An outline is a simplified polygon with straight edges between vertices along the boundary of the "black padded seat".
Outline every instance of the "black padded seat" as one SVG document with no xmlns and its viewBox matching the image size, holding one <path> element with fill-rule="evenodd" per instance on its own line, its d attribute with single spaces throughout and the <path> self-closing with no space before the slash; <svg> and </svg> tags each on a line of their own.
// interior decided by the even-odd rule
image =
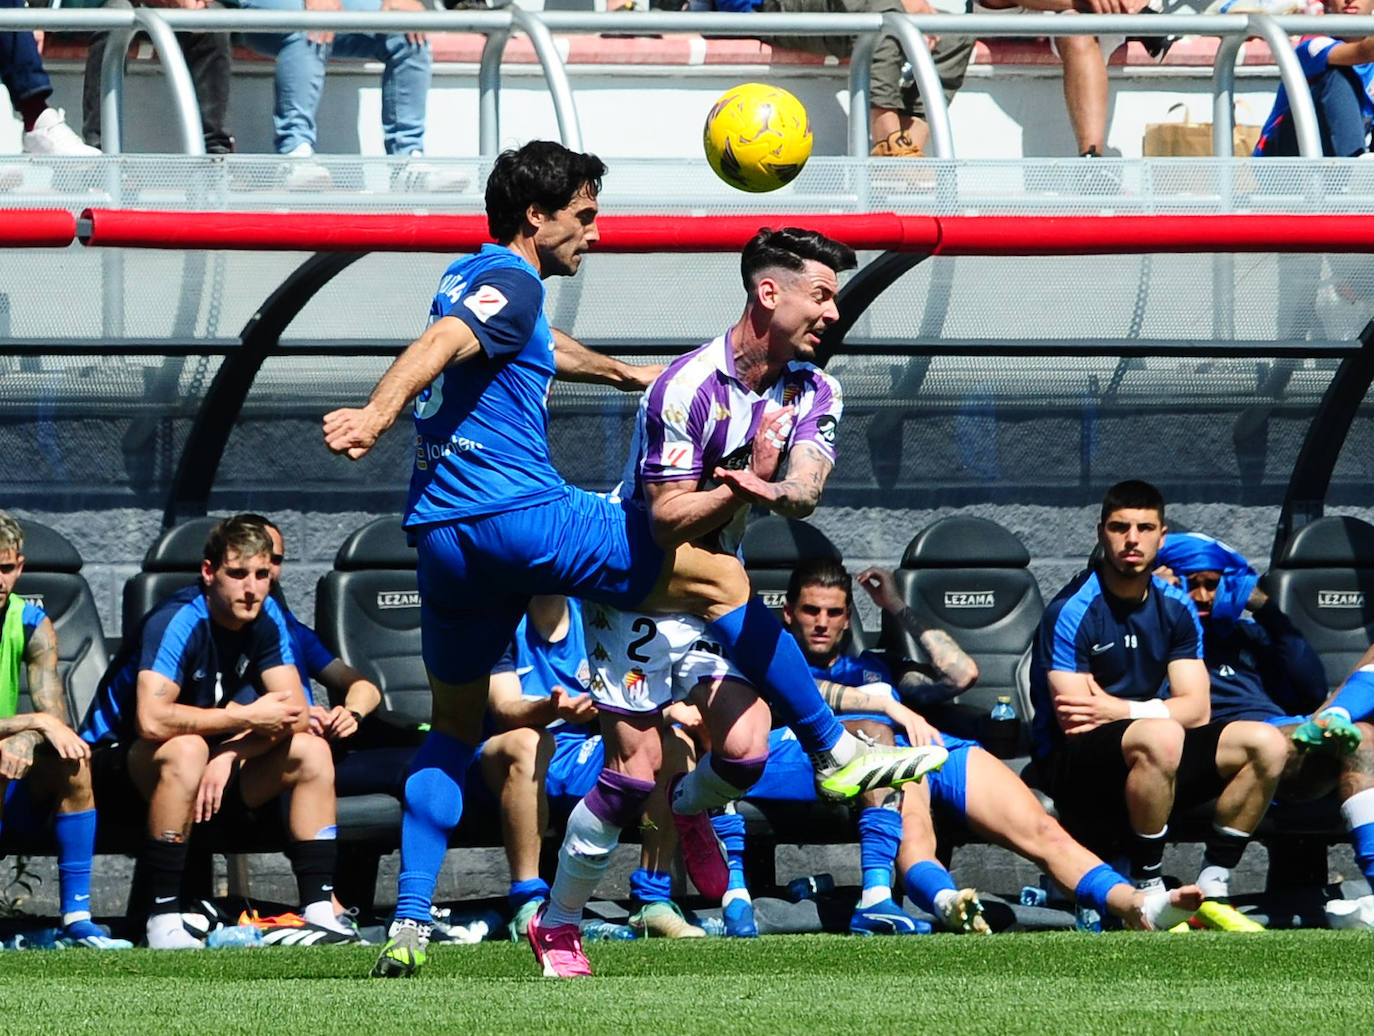
<svg viewBox="0 0 1374 1036">
<path fill-rule="evenodd" d="M 23 521 L 25 570 L 15 585 L 15 592 L 43 608 L 53 624 L 58 644 L 58 670 L 64 686 L 69 721 L 74 727 L 85 713 L 108 662 L 108 651 L 97 607 L 89 586 L 80 572 L 83 562 L 77 550 L 65 536 L 50 527 L 31 521 Z M 27 683 L 27 666 L 21 666 L 19 712 L 33 711 Z"/>
<path fill-rule="evenodd" d="M 416 574 L 416 557 L 397 516 L 376 519 L 349 535 L 337 552 L 334 569 L 317 583 L 315 628 L 322 641 L 335 655 L 377 684 L 383 696 L 379 716 L 391 724 L 412 729 L 430 718 L 430 691 L 421 653 L 420 610 Z"/>
<path fill-rule="evenodd" d="M 1329 516 L 1301 527 L 1291 536 L 1263 581 L 1276 604 L 1295 624 L 1321 657 L 1329 683 L 1334 687 L 1350 674 L 1374 637 L 1374 526 L 1350 516 Z"/>
<path fill-rule="evenodd" d="M 133 644 L 143 619 L 159 602 L 179 590 L 199 582 L 205 540 L 210 530 L 219 519 L 214 517 L 194 518 L 161 533 L 145 554 L 141 570 L 126 581 L 123 590 L 122 636 L 125 644 Z"/>
<path fill-rule="evenodd" d="M 750 522 L 741 541 L 740 553 L 753 591 L 781 621 L 786 589 L 793 570 L 802 560 L 826 557 L 843 563 L 841 552 L 819 529 L 802 520 L 767 515 Z M 855 608 L 852 615 L 850 632 L 842 649 L 852 654 L 862 651 L 868 642 Z"/>
<path fill-rule="evenodd" d="M 987 715 L 999 696 L 1011 696 L 1021 721 L 1018 755 L 1029 751 L 1029 652 L 1044 606 L 1036 579 L 1029 569 L 1030 553 L 1016 536 L 996 522 L 976 516 L 958 515 L 940 519 L 916 535 L 907 547 L 895 576 L 902 597 L 923 626 L 945 629 L 976 662 L 980 673 L 977 683 L 951 703 L 922 709 L 939 727 L 959 736 L 977 738 L 984 734 Z M 927 661 L 924 650 L 891 615 L 884 614 L 880 643 L 895 656 L 919 663 Z"/>
</svg>

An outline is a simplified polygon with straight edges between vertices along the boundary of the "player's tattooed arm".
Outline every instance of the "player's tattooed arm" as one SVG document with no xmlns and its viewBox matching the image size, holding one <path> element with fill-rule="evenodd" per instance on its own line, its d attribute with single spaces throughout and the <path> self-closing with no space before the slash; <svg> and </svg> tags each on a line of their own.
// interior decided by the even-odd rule
<svg viewBox="0 0 1374 1036">
<path fill-rule="evenodd" d="M 860 712 L 885 713 L 885 699 L 890 700 L 890 696 L 874 694 L 860 688 L 827 680 L 819 679 L 817 685 L 822 698 L 831 709 L 838 714 Z"/>
<path fill-rule="evenodd" d="M 766 482 L 749 470 L 735 471 L 717 467 L 714 477 L 744 500 L 762 506 L 775 513 L 787 518 L 805 518 L 815 510 L 833 463 L 820 449 L 809 441 L 793 445 L 786 462 L 786 473 L 779 482 Z"/>
<path fill-rule="evenodd" d="M 568 381 L 606 385 L 624 391 L 642 391 L 664 370 L 663 365 L 632 365 L 595 351 L 583 345 L 557 328 L 552 330 L 555 346 L 555 362 L 557 378 Z"/>
<path fill-rule="evenodd" d="M 971 687 L 979 675 L 977 666 L 947 631 L 926 627 L 902 598 L 892 572 L 878 567 L 870 567 L 859 573 L 856 580 L 878 607 L 894 617 L 906 633 L 920 644 L 930 660 L 929 673 L 916 670 L 903 675 L 900 686 L 909 690 L 921 687 L 938 686 L 949 690 L 951 696 Z"/>
<path fill-rule="evenodd" d="M 31 698 L 36 709 L 51 716 L 63 724 L 69 724 L 62 682 L 58 670 L 58 648 L 55 630 L 50 620 L 46 618 L 34 630 L 25 647 L 24 657 L 26 664 Z"/>
<path fill-rule="evenodd" d="M 462 321 L 453 317 L 442 317 L 436 321 L 394 361 L 378 382 L 364 407 L 339 409 L 324 415 L 322 429 L 326 445 L 332 452 L 344 454 L 355 460 L 365 455 L 411 401 L 447 367 L 471 358 L 482 349 L 474 332 Z"/>
</svg>

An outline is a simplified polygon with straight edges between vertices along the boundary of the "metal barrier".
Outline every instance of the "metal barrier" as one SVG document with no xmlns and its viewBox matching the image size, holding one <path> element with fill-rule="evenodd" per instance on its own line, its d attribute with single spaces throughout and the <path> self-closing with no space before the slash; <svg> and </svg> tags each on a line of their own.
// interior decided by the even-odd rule
<svg viewBox="0 0 1374 1036">
<path fill-rule="evenodd" d="M 0 29 L 95 30 L 116 32 L 102 67 L 102 113 L 106 151 L 118 153 L 123 89 L 123 59 L 135 31 L 152 35 L 166 70 L 186 154 L 204 154 L 199 117 L 189 73 L 173 33 L 179 31 L 475 32 L 487 36 L 479 71 L 479 145 L 482 156 L 495 155 L 499 144 L 500 59 L 512 31 L 528 34 L 545 75 L 563 143 L 579 149 L 582 139 L 571 86 L 552 37 L 553 32 L 639 34 L 690 33 L 760 38 L 853 35 L 856 40 L 849 72 L 850 155 L 867 155 L 869 147 L 867 120 L 871 54 L 881 38 L 895 36 L 911 64 L 925 104 L 934 158 L 956 157 L 947 106 L 924 34 L 966 34 L 986 38 L 1139 34 L 1143 27 L 1139 16 L 1125 15 L 870 15 L 727 14 L 688 12 L 532 12 L 512 7 L 489 11 L 415 12 L 307 12 L 303 11 L 138 9 L 133 11 L 0 9 Z M 1268 43 L 1290 101 L 1301 156 L 1319 157 L 1321 150 L 1312 100 L 1289 34 L 1374 35 L 1374 18 L 1353 16 L 1155 15 L 1147 22 L 1150 35 L 1196 35 L 1220 37 L 1213 73 L 1215 155 L 1228 158 L 1232 153 L 1234 62 L 1245 39 L 1257 37 Z"/>
</svg>

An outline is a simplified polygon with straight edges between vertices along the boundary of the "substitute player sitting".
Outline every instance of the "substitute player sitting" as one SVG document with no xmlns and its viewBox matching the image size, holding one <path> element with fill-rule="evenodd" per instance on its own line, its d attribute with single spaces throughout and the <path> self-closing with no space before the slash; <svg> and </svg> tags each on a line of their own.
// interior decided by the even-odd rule
<svg viewBox="0 0 1374 1036">
<path fill-rule="evenodd" d="M 12 592 L 24 569 L 24 540 L 22 526 L 8 514 L 0 510 L 0 852 L 5 848 L 5 835 L 13 832 L 34 833 L 52 816 L 57 853 L 60 904 L 64 938 L 75 945 L 99 949 L 128 949 L 132 943 L 111 938 L 91 920 L 90 887 L 97 820 L 92 789 L 89 748 L 68 725 L 55 629 L 41 606 Z M 26 671 L 33 712 L 18 713 L 21 667 Z"/>
<path fill-rule="evenodd" d="M 1214 926 L 1247 930 L 1258 927 L 1228 905 L 1229 875 L 1272 799 L 1287 758 L 1286 739 L 1271 725 L 1253 722 L 1212 723 L 1209 684 L 1198 617 L 1185 592 L 1152 575 L 1166 528 L 1163 495 L 1149 483 L 1132 480 L 1113 485 L 1104 496 L 1097 532 L 1103 558 L 1068 584 L 1047 607 L 1033 644 L 1031 686 L 1034 708 L 1032 751 L 1045 789 L 1054 799 L 1070 830 L 1094 847 L 1124 834 L 1134 882 L 1145 890 L 1162 888 L 1162 859 L 1171 811 L 1217 799 L 1198 883 L 1209 900 L 1198 916 Z"/>
<path fill-rule="evenodd" d="M 416 541 L 424 658 L 433 694 L 432 727 L 408 777 L 396 932 L 407 954 L 422 949 L 438 862 L 462 810 L 462 785 L 481 735 L 491 668 L 534 594 L 563 594 L 616 607 L 696 615 L 712 622 L 712 637 L 786 712 L 838 796 L 903 770 L 890 753 L 874 752 L 843 730 L 821 700 L 799 653 L 768 610 L 753 606 L 746 576 L 737 558 L 691 546 L 688 541 L 754 496 L 742 482 L 726 480 L 706 501 L 715 514 L 648 515 L 637 506 L 610 501 L 567 485 L 551 464 L 546 399 L 554 375 L 638 389 L 650 373 L 601 356 L 551 330 L 543 313 L 544 278 L 575 274 L 587 249 L 597 241 L 598 192 L 605 168 L 598 158 L 540 140 L 497 157 L 485 188 L 488 225 L 498 243 L 453 264 L 440 280 L 426 331 L 389 367 L 364 406 L 327 413 L 322 428 L 329 449 L 361 458 L 414 400 L 415 434 L 414 469 L 404 523 Z M 812 351 L 826 327 L 836 320 L 834 270 L 825 285 L 770 276 L 759 318 L 779 310 L 775 349 Z"/>
<path fill-rule="evenodd" d="M 238 516 L 216 523 L 207 536 L 199 584 L 174 593 L 154 607 L 104 677 L 79 732 L 93 747 L 93 768 L 101 795 L 146 822 L 147 837 L 139 860 L 149 873 L 153 903 L 147 922 L 147 943 L 157 950 L 201 947 L 182 925 L 180 891 L 192 826 L 222 814 L 260 806 L 290 790 L 288 855 L 297 879 L 305 926 L 290 926 L 308 942 L 352 941 L 357 936 L 336 918 L 331 899 L 336 858 L 334 772 L 328 742 L 308 731 L 309 713 L 283 613 L 269 596 L 271 540 L 259 522 Z"/>
<path fill-rule="evenodd" d="M 618 492 L 645 509 L 660 536 L 690 536 L 695 552 L 734 557 L 746 516 L 744 501 L 789 517 L 803 517 L 814 510 L 835 459 L 834 440 L 842 410 L 840 386 L 810 362 L 823 328 L 839 316 L 834 303 L 838 272 L 855 264 L 852 250 L 815 232 L 788 228 L 761 231 L 742 249 L 741 271 L 746 300 L 742 316 L 724 335 L 671 363 L 642 397 L 631 454 Z M 729 663 L 697 642 L 714 642 L 718 628 L 689 615 L 661 616 L 587 604 L 585 616 L 589 649 L 607 749 L 607 767 L 596 789 L 571 813 L 550 904 L 530 925 L 531 943 L 546 975 L 565 977 L 590 974 L 576 925 L 623 829 L 652 790 L 662 764 L 662 711 L 696 689 L 712 749 L 692 772 L 671 787 L 670 804 L 690 877 L 704 895 L 718 900 L 729 883 L 726 863 L 705 811 L 738 798 L 758 779 L 768 758 L 769 707 L 759 698 L 743 644 L 729 653 Z M 814 743 L 820 729 L 840 725 L 817 690 L 811 711 L 800 714 L 782 696 L 774 701 L 781 720 Z M 885 785 L 916 779 L 945 758 L 939 747 L 920 746 L 906 759 L 894 753 Z M 764 605 L 751 597 L 743 621 L 776 623 Z M 844 785 L 842 772 L 821 783 L 848 796 L 865 789 L 863 780 Z M 771 659 L 755 658 L 752 670 L 771 672 Z M 780 640 L 804 664 L 790 636 Z"/>
</svg>

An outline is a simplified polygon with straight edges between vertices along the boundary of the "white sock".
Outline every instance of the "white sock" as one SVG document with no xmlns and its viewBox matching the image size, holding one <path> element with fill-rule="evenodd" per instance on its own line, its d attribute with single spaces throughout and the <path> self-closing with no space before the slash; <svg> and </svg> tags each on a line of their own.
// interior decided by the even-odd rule
<svg viewBox="0 0 1374 1036">
<path fill-rule="evenodd" d="M 61 924 L 65 928 L 79 921 L 90 921 L 92 917 L 91 913 L 87 910 L 82 910 L 62 914 Z"/>
<path fill-rule="evenodd" d="M 672 811 L 682 816 L 696 815 L 710 809 L 720 807 L 740 797 L 743 791 L 721 777 L 710 764 L 710 754 L 704 756 L 694 770 L 678 782 L 671 805 Z"/>
<path fill-rule="evenodd" d="M 1142 904 L 1142 913 L 1153 929 L 1165 931 L 1190 918 L 1193 913 L 1170 903 L 1170 894 L 1166 891 L 1156 891 L 1146 895 Z"/>
<path fill-rule="evenodd" d="M 1215 864 L 1208 864 L 1202 869 L 1197 878 L 1196 883 L 1206 899 L 1226 899 L 1229 895 L 1229 882 L 1230 870 Z"/>
<path fill-rule="evenodd" d="M 947 914 L 958 895 L 958 890 L 954 889 L 942 889 L 933 896 L 933 904 L 940 916 L 943 916 Z"/>
<path fill-rule="evenodd" d="M 864 744 L 848 730 L 843 730 L 840 739 L 828 749 L 828 753 L 836 766 L 843 766 L 852 760 L 859 752 Z"/>
<path fill-rule="evenodd" d="M 891 898 L 892 894 L 891 888 L 887 886 L 877 885 L 863 888 L 857 907 L 859 909 L 866 909 Z"/>
<path fill-rule="evenodd" d="M 146 940 L 150 949 L 185 949 L 200 948 L 204 945 L 185 930 L 180 911 L 173 913 L 156 914 L 149 916 L 146 925 Z"/>
<path fill-rule="evenodd" d="M 307 923 L 333 931 L 345 934 L 352 934 L 348 928 L 339 922 L 330 899 L 325 899 L 303 906 L 302 915 Z"/>
<path fill-rule="evenodd" d="M 559 853 L 557 871 L 544 912 L 544 923 L 551 927 L 580 923 L 584 907 L 607 869 L 613 851 L 619 841 L 621 829 L 597 817 L 585 804 L 585 800 L 578 802 L 570 814 L 563 843 Z"/>
<path fill-rule="evenodd" d="M 734 901 L 741 900 L 747 902 L 753 902 L 751 896 L 747 888 L 735 888 L 727 890 L 722 898 L 722 907 L 723 907 Z"/>
</svg>

